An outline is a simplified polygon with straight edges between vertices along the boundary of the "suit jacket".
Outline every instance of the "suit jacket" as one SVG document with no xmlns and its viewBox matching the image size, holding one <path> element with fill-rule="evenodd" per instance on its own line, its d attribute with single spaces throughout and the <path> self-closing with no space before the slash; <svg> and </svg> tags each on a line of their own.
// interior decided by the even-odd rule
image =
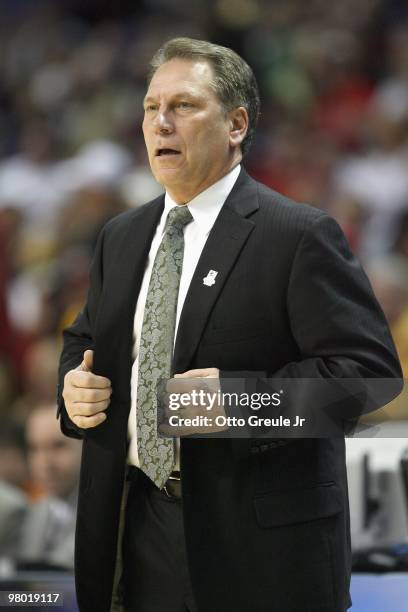
<svg viewBox="0 0 408 612">
<path fill-rule="evenodd" d="M 219 367 L 222 377 L 246 377 L 255 389 L 258 381 L 267 377 L 401 377 L 401 371 L 385 319 L 364 273 L 352 254 L 338 225 L 322 211 L 293 202 L 251 179 L 243 169 L 212 229 L 197 266 L 182 312 L 174 351 L 174 372 L 182 372 L 192 368 Z M 190 576 L 200 612 L 282 611 L 287 612 L 343 612 L 349 605 L 350 551 L 348 504 L 344 438 L 273 441 L 259 446 L 256 440 L 181 439 L 181 465 L 186 543 Z M 94 348 L 94 372 L 111 378 L 113 392 L 106 422 L 94 429 L 80 431 L 68 418 L 60 395 L 61 426 L 65 434 L 84 437 L 77 524 L 76 555 L 76 580 L 79 605 L 83 612 L 110 610 L 114 578 L 126 459 L 134 312 L 150 244 L 165 203 L 162 196 L 144 206 L 111 219 L 100 234 L 91 271 L 90 289 L 86 306 L 64 335 L 65 341 L 60 367 L 60 386 L 66 372 L 80 363 L 84 349 Z M 202 281 L 210 269 L 218 271 L 215 285 L 208 287 Z"/>
</svg>

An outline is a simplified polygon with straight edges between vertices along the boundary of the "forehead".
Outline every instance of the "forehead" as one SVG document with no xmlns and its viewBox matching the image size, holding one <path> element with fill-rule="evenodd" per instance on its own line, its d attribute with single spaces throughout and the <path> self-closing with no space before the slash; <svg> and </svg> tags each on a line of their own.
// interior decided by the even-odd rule
<svg viewBox="0 0 408 612">
<path fill-rule="evenodd" d="M 162 64 L 153 75 L 147 92 L 146 97 L 166 94 L 167 95 L 176 95 L 180 93 L 204 94 L 206 95 L 210 94 L 215 95 L 211 86 L 211 82 L 213 78 L 213 70 L 210 64 L 204 60 L 199 61 L 176 58 Z"/>
<path fill-rule="evenodd" d="M 38 408 L 29 417 L 27 421 L 26 432 L 28 441 L 42 441 L 47 440 L 50 438 L 60 438 L 61 434 L 59 427 L 55 425 L 53 417 L 53 411 L 47 408 L 46 409 Z"/>
</svg>

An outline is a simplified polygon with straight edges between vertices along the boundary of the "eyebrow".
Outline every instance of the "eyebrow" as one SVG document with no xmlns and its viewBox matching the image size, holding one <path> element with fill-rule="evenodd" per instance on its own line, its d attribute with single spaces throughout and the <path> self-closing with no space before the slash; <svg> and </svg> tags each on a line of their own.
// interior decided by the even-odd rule
<svg viewBox="0 0 408 612">
<path fill-rule="evenodd" d="M 194 99 L 201 99 L 204 97 L 200 95 L 193 93 L 190 91 L 186 90 L 186 91 L 176 93 L 172 96 L 172 100 L 173 99 L 183 98 L 186 97 Z M 144 97 L 143 104 L 153 101 L 157 101 L 155 97 L 151 95 Z"/>
</svg>

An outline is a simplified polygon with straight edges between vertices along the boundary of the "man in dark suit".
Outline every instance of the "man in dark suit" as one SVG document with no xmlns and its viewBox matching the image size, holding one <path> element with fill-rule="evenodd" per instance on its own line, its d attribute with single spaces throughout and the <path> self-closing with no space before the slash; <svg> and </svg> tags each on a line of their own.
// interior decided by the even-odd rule
<svg viewBox="0 0 408 612">
<path fill-rule="evenodd" d="M 336 223 L 320 210 L 293 202 L 251 179 L 239 165 L 255 130 L 259 109 L 258 89 L 250 67 L 232 51 L 203 41 L 176 39 L 168 42 L 152 59 L 143 128 L 151 169 L 166 190 L 166 195 L 111 220 L 101 232 L 94 257 L 87 305 L 65 334 L 60 370 L 59 412 L 64 433 L 84 438 L 76 539 L 76 580 L 79 605 L 82 612 L 105 612 L 120 604 L 121 592 L 126 611 L 275 612 L 344 612 L 349 605 L 350 551 L 344 438 L 266 439 L 231 439 L 227 433 L 204 439 L 183 437 L 177 444 L 157 436 L 154 408 L 157 379 L 174 375 L 216 380 L 242 379 L 253 392 L 264 388 L 269 378 L 399 378 L 401 373 L 388 327 L 367 280 Z"/>
</svg>

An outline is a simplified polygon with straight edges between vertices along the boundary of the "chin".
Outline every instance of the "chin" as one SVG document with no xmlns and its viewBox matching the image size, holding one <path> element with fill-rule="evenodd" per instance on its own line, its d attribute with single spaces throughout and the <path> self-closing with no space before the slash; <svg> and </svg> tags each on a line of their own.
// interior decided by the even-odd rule
<svg viewBox="0 0 408 612">
<path fill-rule="evenodd" d="M 157 173 L 154 178 L 165 188 L 169 188 L 179 186 L 184 184 L 185 182 L 177 173 L 169 169 L 168 171 Z"/>
</svg>

